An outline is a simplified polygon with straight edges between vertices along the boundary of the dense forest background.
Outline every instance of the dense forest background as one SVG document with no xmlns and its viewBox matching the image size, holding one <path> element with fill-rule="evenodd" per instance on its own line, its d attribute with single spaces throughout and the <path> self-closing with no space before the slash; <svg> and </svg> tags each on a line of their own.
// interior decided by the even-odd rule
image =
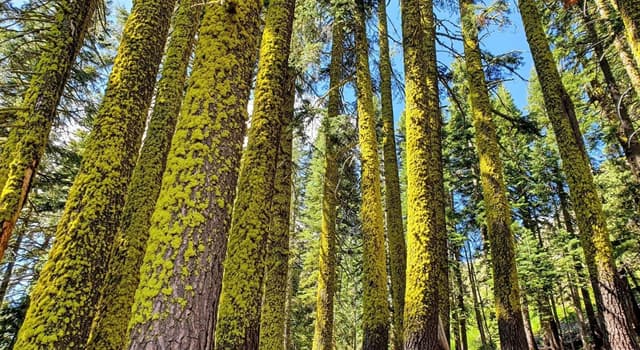
<svg viewBox="0 0 640 350">
<path fill-rule="evenodd" d="M 333 349 L 638 349 L 640 324 L 640 136 L 637 132 L 640 101 L 640 3 L 634 0 L 492 1 L 403 0 L 403 4 L 364 0 L 276 0 L 264 1 L 137 0 L 132 3 L 107 0 L 0 0 L 0 276 L 0 349 L 214 349 Z M 518 36 L 524 42 L 503 41 Z"/>
</svg>

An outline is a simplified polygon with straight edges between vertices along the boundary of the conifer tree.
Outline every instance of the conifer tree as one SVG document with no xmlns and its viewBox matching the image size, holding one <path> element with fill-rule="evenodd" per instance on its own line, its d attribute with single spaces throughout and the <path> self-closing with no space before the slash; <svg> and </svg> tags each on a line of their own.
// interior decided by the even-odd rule
<svg viewBox="0 0 640 350">
<path fill-rule="evenodd" d="M 437 198 L 442 193 L 438 188 L 437 171 L 443 167 L 437 164 L 440 160 L 439 156 L 434 157 L 433 133 L 439 134 L 441 130 L 433 129 L 433 119 L 440 119 L 435 50 L 435 27 L 431 0 L 423 2 L 412 0 L 403 1 L 402 12 L 406 106 L 405 114 L 406 118 L 407 214 L 407 281 L 405 297 L 404 324 L 404 348 L 408 350 L 419 349 L 445 349 L 446 345 L 439 342 L 440 307 L 443 266 L 446 261 L 446 231 L 439 231 L 437 215 L 439 210 L 444 212 L 443 198 Z"/>
<path fill-rule="evenodd" d="M 389 42 L 387 24 L 386 2 L 381 0 L 378 4 L 380 61 L 380 77 L 381 111 L 383 123 L 383 157 L 385 188 L 386 221 L 391 283 L 393 334 L 392 345 L 394 350 L 401 350 L 403 346 L 402 334 L 403 330 L 402 324 L 404 304 L 406 261 L 406 247 L 403 229 L 401 199 L 396 150 L 391 81 L 392 74 L 389 50 Z"/>
<path fill-rule="evenodd" d="M 206 2 L 199 32 L 192 70 L 172 141 L 157 203 L 152 216 L 148 242 L 140 272 L 140 282 L 136 291 L 129 324 L 130 342 L 129 349 L 142 349 L 147 347 L 198 348 L 212 349 L 214 343 L 215 319 L 222 276 L 222 264 L 226 248 L 226 234 L 229 226 L 243 141 L 252 74 L 256 58 L 259 30 L 260 1 L 229 2 Z"/>
<path fill-rule="evenodd" d="M 150 222 L 159 192 L 167 157 L 185 89 L 187 70 L 204 6 L 194 0 L 181 0 L 172 20 L 171 33 L 162 68 L 162 76 L 159 82 L 154 105 L 145 139 L 129 185 L 122 214 L 115 239 L 107 273 L 87 346 L 91 348 L 108 349 L 122 349 L 126 342 L 127 322 L 122 322 L 129 319 L 134 296 L 139 282 L 139 272 L 148 239 Z"/>
<path fill-rule="evenodd" d="M 356 0 L 354 14 L 354 28 L 356 47 L 356 76 L 359 144 L 360 148 L 362 173 L 361 178 L 362 197 L 361 216 L 363 227 L 363 330 L 363 348 L 375 350 L 388 348 L 389 315 L 389 308 L 387 298 L 387 281 L 384 234 L 384 227 L 381 192 L 378 152 L 373 105 L 373 94 L 368 55 L 369 47 L 366 31 L 365 5 L 363 0 Z"/>
<path fill-rule="evenodd" d="M 3 164 L 0 169 L 0 261 L 8 245 L 11 234 L 26 200 L 48 141 L 50 132 L 55 120 L 57 108 L 73 64 L 83 44 L 85 35 L 89 29 L 98 4 L 98 0 L 64 0 L 57 3 L 57 9 L 48 42 L 44 46 L 28 88 L 24 95 L 16 117 L 16 121 L 11 130 L 8 139 L 2 147 L 0 154 L 0 160 Z"/>
<path fill-rule="evenodd" d="M 285 343 L 285 327 L 288 317 L 285 306 L 287 300 L 289 252 L 289 241 L 292 188 L 292 158 L 293 118 L 295 98 L 295 76 L 291 70 L 288 74 L 286 101 L 282 107 L 283 119 L 280 132 L 280 138 L 276 159 L 276 171 L 274 183 L 274 192 L 271 200 L 272 222 L 269 228 L 267 247 L 267 254 L 265 260 L 264 295 L 262 305 L 260 327 L 259 349 L 266 350 L 287 350 Z"/>
<path fill-rule="evenodd" d="M 323 123 L 324 149 L 322 195 L 322 210 L 320 240 L 320 249 L 318 259 L 319 268 L 316 297 L 316 317 L 312 350 L 332 350 L 334 342 L 333 330 L 334 326 L 334 298 L 336 291 L 336 247 L 337 191 L 339 171 L 338 164 L 338 145 L 332 132 L 331 121 L 339 116 L 342 110 L 341 78 L 343 73 L 342 68 L 344 49 L 344 23 L 341 15 L 336 8 L 332 31 L 332 39 L 331 60 L 329 70 L 329 85 L 327 115 Z"/>
<path fill-rule="evenodd" d="M 255 349 L 258 345 L 259 340 L 262 285 L 264 275 L 265 249 L 272 215 L 270 206 L 266 205 L 273 196 L 276 171 L 276 165 L 273 161 L 279 147 L 282 126 L 290 118 L 283 115 L 282 109 L 288 99 L 287 76 L 295 4 L 295 0 L 276 0 L 270 2 L 266 15 L 266 21 L 261 43 L 260 58 L 255 93 L 254 108 L 246 148 L 243 153 L 238 183 L 238 192 L 234 205 L 232 223 L 229 232 L 228 250 L 224 264 L 224 270 L 218 317 L 218 329 L 216 333 L 216 349 Z"/>
<path fill-rule="evenodd" d="M 478 26 L 473 0 L 460 0 L 460 7 L 469 96 L 474 123 L 481 182 L 485 207 L 485 212 L 493 271 L 495 303 L 501 344 L 501 348 L 522 350 L 527 349 L 526 336 L 521 313 L 520 295 L 516 264 L 515 238 L 511 229 L 512 222 L 510 205 L 507 198 L 496 128 L 492 118 L 491 104 L 484 74 L 478 40 Z"/>
<path fill-rule="evenodd" d="M 174 1 L 142 0 L 137 1 L 125 26 L 121 43 L 100 109 L 95 118 L 92 132 L 88 139 L 81 168 L 70 191 L 63 215 L 58 225 L 54 246 L 31 295 L 31 302 L 17 340 L 15 349 L 58 348 L 77 348 L 87 341 L 96 303 L 106 270 L 115 232 L 120 215 L 128 182 L 131 175 L 138 151 L 162 53 L 168 30 L 170 17 L 174 8 Z"/>
<path fill-rule="evenodd" d="M 618 277 L 613 256 L 613 251 L 604 215 L 602 211 L 602 204 L 594 183 L 590 165 L 575 113 L 574 105 L 563 85 L 542 26 L 541 19 L 536 3 L 530 0 L 519 0 L 519 6 L 528 42 L 530 46 L 539 80 L 541 85 L 547 113 L 553 127 L 570 191 L 570 195 L 575 211 L 586 261 L 594 288 L 599 291 L 601 298 L 595 298 L 600 303 L 599 308 L 604 316 L 608 342 L 613 349 L 634 349 L 638 347 L 631 330 L 631 325 L 624 312 L 624 303 L 618 291 Z"/>
<path fill-rule="evenodd" d="M 632 54 L 636 62 L 636 66 L 640 67 L 640 7 L 637 2 L 630 0 L 615 0 L 615 3 L 624 24 L 625 30 L 624 30 L 626 38 Z"/>
</svg>

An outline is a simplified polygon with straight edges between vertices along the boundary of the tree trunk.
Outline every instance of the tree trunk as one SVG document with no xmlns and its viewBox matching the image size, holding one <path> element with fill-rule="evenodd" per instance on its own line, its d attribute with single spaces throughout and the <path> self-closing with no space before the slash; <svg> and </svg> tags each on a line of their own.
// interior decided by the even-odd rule
<svg viewBox="0 0 640 350">
<path fill-rule="evenodd" d="M 42 49 L 42 53 L 21 103 L 15 122 L 0 155 L 0 160 L 3 165 L 0 170 L 0 260 L 2 260 L 11 235 L 27 197 L 41 159 L 48 143 L 50 132 L 56 118 L 56 112 L 73 64 L 83 44 L 85 35 L 88 30 L 98 3 L 98 0 L 61 0 L 56 3 L 57 12 L 51 30 L 50 41 L 46 43 Z"/>
<path fill-rule="evenodd" d="M 525 331 L 528 348 L 530 350 L 538 350 L 538 348 L 532 328 L 529 310 L 528 305 L 527 298 L 525 292 L 522 295 L 522 315 Z"/>
<path fill-rule="evenodd" d="M 636 94 L 636 96 L 640 98 L 640 62 L 635 61 L 628 49 L 627 45 L 625 43 L 618 35 L 613 35 L 613 45 L 620 58 L 622 64 L 632 86 Z M 600 15 L 600 19 L 605 23 L 605 30 L 608 32 L 615 33 L 615 31 L 610 24 L 614 18 L 611 13 L 610 3 L 605 0 L 594 0 Z"/>
<path fill-rule="evenodd" d="M 423 349 L 442 349 L 443 345 L 438 339 L 440 319 L 443 281 L 447 256 L 446 245 L 446 229 L 440 226 L 444 213 L 445 198 L 444 191 L 441 187 L 442 168 L 439 142 L 441 135 L 441 127 L 435 54 L 435 27 L 432 1 L 405 0 L 401 9 L 402 13 L 404 60 L 405 68 L 406 114 L 407 192 L 408 213 L 407 234 L 407 280 L 405 306 L 404 325 L 404 345 L 406 350 Z"/>
<path fill-rule="evenodd" d="M 389 266 L 391 285 L 392 309 L 392 350 L 403 350 L 403 328 L 402 323 L 403 317 L 406 267 L 406 248 L 402 218 L 402 209 L 396 150 L 391 81 L 392 73 L 390 61 L 386 6 L 386 2 L 380 2 L 378 5 L 380 64 L 381 111 L 383 123 L 383 151 L 387 236 L 389 251 Z"/>
<path fill-rule="evenodd" d="M 278 152 L 283 125 L 289 125 L 291 116 L 288 112 L 285 117 L 282 111 L 288 100 L 289 56 L 295 5 L 295 0 L 276 0 L 270 2 L 266 12 L 264 32 L 262 38 L 253 112 L 246 147 L 242 153 L 242 159 L 238 182 L 238 193 L 234 202 L 231 228 L 229 232 L 228 249 L 225 264 L 218 314 L 218 329 L 216 333 L 216 349 L 254 349 L 258 346 L 260 325 L 262 292 L 264 277 L 265 250 L 272 213 L 270 206 L 265 204 L 273 198 L 277 166 L 273 161 Z"/>
<path fill-rule="evenodd" d="M 3 302 L 7 293 L 15 265 L 16 260 L 18 256 L 19 249 L 21 248 L 22 241 L 24 237 L 25 232 L 28 226 L 28 221 L 23 222 L 21 227 L 24 227 L 24 230 L 19 231 L 11 248 L 12 255 L 8 258 L 10 259 L 6 264 L 2 279 L 0 283 L 0 306 Z"/>
<path fill-rule="evenodd" d="M 502 349 L 527 350 L 526 336 L 520 306 L 520 295 L 515 256 L 515 239 L 511 229 L 511 211 L 506 194 L 502 164 L 495 125 L 492 119 L 491 103 L 483 70 L 477 31 L 478 25 L 472 0 L 460 0 L 464 48 L 470 100 L 476 137 L 476 146 L 480 164 L 479 168 L 485 206 L 487 227 L 492 259 L 496 313 Z"/>
<path fill-rule="evenodd" d="M 638 347 L 631 330 L 629 320 L 624 315 L 624 304 L 616 290 L 618 277 L 613 256 L 613 250 L 609 237 L 601 201 L 594 183 L 588 156 L 587 156 L 572 102 L 563 85 L 543 30 L 539 12 L 533 0 L 519 0 L 519 7 L 541 86 L 547 112 L 552 124 L 570 189 L 570 194 L 581 234 L 581 240 L 589 272 L 596 282 L 594 289 L 599 289 L 603 302 L 602 306 L 609 342 L 614 349 L 634 349 Z"/>
<path fill-rule="evenodd" d="M 486 336 L 482 313 L 481 311 L 482 305 L 479 303 L 477 289 L 476 287 L 475 274 L 469 251 L 466 247 L 463 247 L 463 250 L 468 253 L 464 255 L 467 262 L 468 271 L 471 290 L 473 304 L 475 317 L 481 340 L 482 348 L 484 349 L 488 347 L 489 343 Z"/>
<path fill-rule="evenodd" d="M 620 13 L 625 29 L 625 33 L 629 47 L 636 62 L 636 65 L 640 67 L 640 7 L 636 1 L 632 0 L 614 0 Z"/>
<path fill-rule="evenodd" d="M 139 283 L 140 269 L 149 235 L 152 214 L 161 188 L 162 178 L 176 123 L 184 95 L 188 67 L 204 7 L 197 5 L 199 0 L 181 0 L 172 20 L 172 31 L 166 52 L 162 70 L 162 76 L 159 82 L 154 105 L 139 158 L 135 166 L 128 189 L 122 214 L 115 239 L 108 270 L 87 345 L 92 348 L 121 350 L 125 345 L 127 338 L 127 323 L 122 320 L 129 320 L 136 290 Z"/>
<path fill-rule="evenodd" d="M 354 30 L 356 45 L 356 80 L 357 90 L 358 134 L 361 158 L 361 186 L 362 194 L 361 217 L 363 238 L 363 349 L 380 350 L 388 348 L 389 315 L 389 308 L 387 298 L 387 282 L 384 235 L 384 226 L 380 182 L 379 162 L 371 79 L 368 59 L 369 47 L 366 32 L 365 10 L 363 0 L 356 1 Z"/>
<path fill-rule="evenodd" d="M 623 151 L 628 164 L 636 180 L 640 182 L 640 143 L 628 111 L 627 104 L 624 99 L 623 92 L 616 81 L 611 67 L 606 57 L 604 48 L 598 35 L 594 24 L 587 11 L 580 11 L 589 41 L 592 43 L 595 55 L 594 56 L 603 74 L 607 94 L 599 89 L 596 83 L 592 92 L 594 96 L 600 103 L 609 122 L 616 126 L 616 137 Z"/>
<path fill-rule="evenodd" d="M 75 348 L 84 346 L 87 340 L 99 295 L 108 266 L 108 261 L 123 205 L 127 188 L 137 157 L 167 35 L 171 15 L 176 1 L 136 0 L 130 16 L 125 25 L 121 42 L 107 86 L 103 101 L 94 120 L 93 129 L 87 141 L 81 168 L 70 191 L 63 214 L 58 224 L 55 243 L 31 296 L 31 303 L 16 343 L 16 349 L 49 348 Z M 71 322 L 60 322 L 67 319 Z"/>
<path fill-rule="evenodd" d="M 325 155 L 323 167 L 324 176 L 322 202 L 322 216 L 320 242 L 319 269 L 316 302 L 316 317 L 312 350 L 333 350 L 334 300 L 336 289 L 336 242 L 337 192 L 339 170 L 337 164 L 338 152 L 335 138 L 332 133 L 331 123 L 342 111 L 341 79 L 343 74 L 342 70 L 344 37 L 343 21 L 339 17 L 334 20 L 332 39 L 331 63 L 329 69 L 330 79 L 327 117 L 324 121 Z"/>
<path fill-rule="evenodd" d="M 458 312 L 458 319 L 457 326 L 459 330 L 460 350 L 469 350 L 466 325 L 467 316 L 467 312 L 464 301 L 465 290 L 462 278 L 462 264 L 460 250 L 463 247 L 459 247 L 456 253 L 455 282 L 458 287 L 457 300 L 456 300 Z M 458 341 L 455 342 L 458 344 Z"/>
<path fill-rule="evenodd" d="M 567 279 L 569 284 L 571 300 L 574 308 L 579 326 L 580 336 L 581 341 L 583 345 L 583 348 L 587 350 L 592 349 L 591 338 L 589 335 L 589 329 L 587 324 L 585 321 L 585 317 L 583 313 L 581 304 L 580 295 L 578 294 L 578 290 L 574 282 L 574 279 L 567 273 Z"/>
<path fill-rule="evenodd" d="M 264 293 L 262 305 L 260 327 L 259 350 L 286 350 L 285 343 L 285 326 L 288 316 L 286 312 L 288 264 L 292 179 L 292 157 L 293 119 L 295 96 L 295 76 L 291 69 L 288 76 L 286 102 L 282 107 L 283 121 L 281 126 L 279 147 L 276 158 L 276 174 L 274 184 L 274 192 L 271 201 L 272 222 L 269 231 L 267 246 L 267 256 L 265 262 Z"/>
<path fill-rule="evenodd" d="M 259 21 L 260 5 L 258 0 L 232 4 L 210 3 L 205 7 L 194 57 L 193 66 L 168 156 L 159 196 L 152 218 L 148 242 L 140 272 L 140 282 L 135 295 L 129 327 L 130 349 L 163 348 L 190 349 L 212 349 L 215 331 L 215 316 L 218 305 L 222 274 L 222 262 L 226 249 L 226 234 L 229 226 L 232 203 L 235 195 L 237 174 L 246 121 L 246 105 L 248 101 L 259 33 Z M 217 79 L 222 74 L 226 79 Z"/>
</svg>

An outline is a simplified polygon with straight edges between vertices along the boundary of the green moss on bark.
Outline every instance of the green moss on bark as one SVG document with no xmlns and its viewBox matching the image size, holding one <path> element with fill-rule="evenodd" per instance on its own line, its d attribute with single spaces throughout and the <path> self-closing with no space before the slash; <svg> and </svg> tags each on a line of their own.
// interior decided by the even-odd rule
<svg viewBox="0 0 640 350">
<path fill-rule="evenodd" d="M 361 166 L 361 182 L 362 198 L 361 215 L 363 238 L 363 348 L 372 350 L 388 348 L 389 315 L 389 307 L 387 299 L 387 280 L 385 250 L 384 224 L 381 193 L 378 151 L 373 104 L 373 94 L 368 55 L 369 49 L 366 33 L 364 2 L 358 0 L 355 5 L 354 16 L 354 28 L 356 44 L 356 73 L 358 128 L 358 132 Z"/>
<path fill-rule="evenodd" d="M 43 49 L 17 115 L 17 119 L 2 150 L 0 161 L 3 165 L 0 170 L 0 260 L 2 260 L 12 232 L 24 204 L 49 138 L 50 132 L 56 116 L 56 111 L 72 66 L 82 45 L 98 3 L 94 0 L 63 0 L 56 4 L 57 9 L 48 42 Z"/>
<path fill-rule="evenodd" d="M 158 348 L 209 349 L 213 347 L 216 313 L 222 277 L 222 263 L 226 248 L 226 234 L 229 227 L 243 140 L 245 134 L 246 110 L 251 84 L 252 69 L 255 63 L 259 31 L 261 0 L 244 1 L 206 2 L 199 32 L 193 67 L 171 145 L 159 195 L 152 217 L 146 251 L 140 270 L 140 282 L 134 298 L 131 318 L 129 322 L 130 349 Z"/>
<path fill-rule="evenodd" d="M 71 189 L 63 215 L 58 226 L 54 246 L 31 295 L 31 302 L 17 340 L 15 349 L 36 349 L 49 348 L 70 349 L 83 347 L 87 340 L 99 293 L 107 268 L 108 260 L 123 204 L 126 190 L 136 160 L 169 24 L 169 20 L 174 8 L 174 1 L 146 0 L 137 0 L 124 29 L 122 41 L 116 57 L 103 102 L 96 117 L 94 127 L 88 140 L 81 168 Z"/>
<path fill-rule="evenodd" d="M 155 104 L 150 119 L 146 137 L 133 173 L 127 194 L 123 211 L 101 297 L 99 301 L 87 347 L 91 349 L 107 349 L 120 350 L 126 343 L 127 321 L 130 317 L 133 300 L 139 281 L 139 272 L 148 239 L 151 216 L 157 199 L 176 121 L 184 94 L 187 69 L 204 7 L 196 0 L 181 0 L 172 20 L 172 32 L 163 63 L 162 76 L 158 84 Z"/>
<path fill-rule="evenodd" d="M 267 249 L 267 255 L 265 261 L 264 296 L 261 313 L 260 328 L 259 349 L 266 350 L 288 350 L 285 346 L 285 326 L 288 319 L 286 308 L 288 293 L 289 240 L 292 187 L 292 146 L 293 130 L 292 125 L 295 97 L 295 85 L 293 73 L 290 71 L 287 94 L 287 101 L 283 106 L 283 122 L 281 128 L 279 145 L 276 159 L 276 171 L 274 185 L 274 191 L 271 202 L 272 219 L 268 234 Z"/>
<path fill-rule="evenodd" d="M 232 224 L 230 231 L 218 316 L 218 328 L 216 332 L 216 349 L 254 349 L 258 347 L 260 323 L 260 309 L 262 297 L 262 285 L 264 273 L 265 249 L 272 213 L 269 203 L 274 193 L 274 184 L 276 172 L 276 165 L 273 161 L 277 153 L 282 126 L 285 120 L 282 110 L 287 100 L 287 90 L 288 65 L 295 0 L 271 0 L 266 15 L 266 22 L 261 42 L 260 59 L 255 93 L 254 108 L 246 149 L 244 150 L 238 182 L 238 193 L 234 204 Z"/>
<path fill-rule="evenodd" d="M 329 84 L 327 116 L 323 123 L 325 151 L 323 164 L 322 215 L 320 238 L 320 246 L 318 266 L 319 271 L 318 276 L 316 298 L 316 315 L 312 350 L 332 350 L 334 342 L 333 334 L 334 314 L 334 298 L 336 287 L 336 234 L 337 202 L 336 191 L 339 176 L 337 164 L 338 152 L 335 138 L 331 132 L 331 121 L 341 113 L 342 107 L 341 92 L 342 64 L 344 52 L 344 33 L 343 22 L 337 14 L 332 29 L 332 40 L 331 61 L 329 69 Z"/>
<path fill-rule="evenodd" d="M 573 103 L 563 85 L 540 20 L 541 16 L 535 2 L 531 0 L 519 0 L 519 6 L 528 42 L 530 46 L 539 80 L 542 88 L 546 110 L 553 128 L 562 160 L 563 171 L 566 175 L 577 223 L 579 227 L 582 246 L 594 289 L 600 293 L 601 297 L 596 299 L 603 314 L 609 343 L 613 349 L 636 349 L 638 345 L 633 335 L 629 321 L 625 316 L 623 302 L 617 292 L 617 275 L 612 248 L 602 208 L 602 203 L 594 183 L 590 165 L 578 124 Z"/>
<path fill-rule="evenodd" d="M 439 227 L 441 220 L 438 216 L 444 209 L 444 199 L 441 192 L 439 178 L 443 175 L 437 172 L 442 168 L 440 155 L 434 153 L 438 148 L 433 143 L 439 136 L 438 122 L 440 117 L 437 84 L 435 53 L 435 29 L 433 17 L 432 2 L 428 1 L 407 0 L 403 4 L 402 10 L 406 100 L 405 114 L 407 135 L 406 147 L 407 161 L 407 265 L 404 319 L 404 345 L 406 350 L 421 349 L 442 349 L 438 336 L 441 331 L 438 327 L 441 309 L 443 272 L 446 261 L 446 232 Z"/>
<path fill-rule="evenodd" d="M 511 209 L 507 198 L 503 172 L 504 167 L 500 158 L 500 149 L 495 125 L 492 118 L 491 103 L 483 70 L 478 38 L 478 25 L 473 0 L 460 0 L 466 69 L 471 109 L 475 133 L 481 182 L 485 207 L 485 212 L 493 271 L 495 303 L 501 345 L 502 349 L 515 349 L 524 350 L 528 348 L 521 311 L 519 286 L 516 267 L 515 238 L 511 230 Z"/>
<path fill-rule="evenodd" d="M 378 5 L 380 59 L 381 112 L 383 124 L 383 154 L 385 189 L 385 198 L 387 237 L 389 256 L 392 304 L 392 349 L 397 350 L 403 350 L 403 328 L 402 323 L 403 317 L 406 267 L 406 246 L 402 218 L 402 209 L 396 150 L 391 81 L 392 72 L 390 60 L 387 21 L 386 4 L 381 1 Z"/>
</svg>

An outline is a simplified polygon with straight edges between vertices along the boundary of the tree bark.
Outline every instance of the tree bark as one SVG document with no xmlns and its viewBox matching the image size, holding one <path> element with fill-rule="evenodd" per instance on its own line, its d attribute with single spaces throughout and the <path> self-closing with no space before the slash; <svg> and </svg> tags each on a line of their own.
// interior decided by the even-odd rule
<svg viewBox="0 0 640 350">
<path fill-rule="evenodd" d="M 121 43 L 116 56 L 102 103 L 94 119 L 93 129 L 87 140 L 81 167 L 70 190 L 64 211 L 58 224 L 55 243 L 31 294 L 31 302 L 17 340 L 15 349 L 70 348 L 83 347 L 87 341 L 100 292 L 108 266 L 108 260 L 121 214 L 128 185 L 137 157 L 167 35 L 171 15 L 174 9 L 175 0 L 136 0 L 123 31 Z"/>
</svg>

